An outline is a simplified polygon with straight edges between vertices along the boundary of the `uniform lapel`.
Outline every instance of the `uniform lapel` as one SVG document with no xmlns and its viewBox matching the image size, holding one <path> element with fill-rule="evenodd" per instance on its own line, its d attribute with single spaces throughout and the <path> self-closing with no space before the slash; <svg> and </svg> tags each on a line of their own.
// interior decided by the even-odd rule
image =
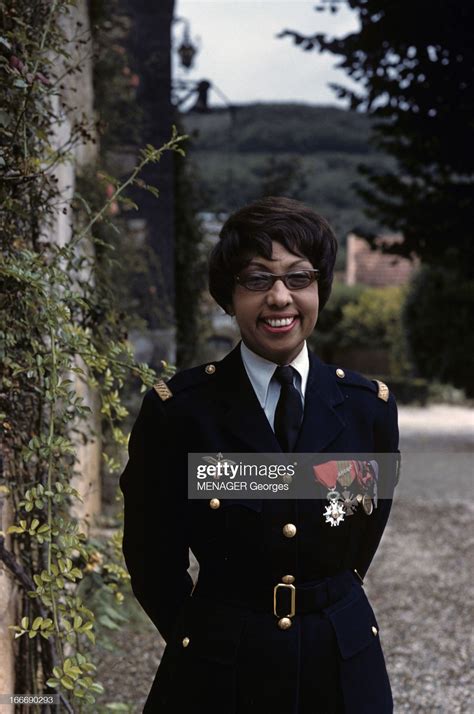
<svg viewBox="0 0 474 714">
<path fill-rule="evenodd" d="M 222 425 L 247 446 L 249 452 L 273 453 L 281 451 L 279 444 L 251 384 L 242 361 L 239 343 L 220 363 L 217 374 L 216 384 L 222 411 Z"/>
<path fill-rule="evenodd" d="M 324 364 L 309 350 L 310 368 L 306 390 L 304 416 L 303 421 L 295 448 L 295 452 L 312 452 L 316 453 L 322 451 L 332 443 L 346 425 L 336 407 L 344 403 L 344 397 L 337 383 L 334 369 Z"/>
<path fill-rule="evenodd" d="M 281 451 L 279 444 L 254 391 L 242 362 L 239 343 L 220 363 L 216 376 L 216 386 L 222 414 L 222 425 L 245 445 L 250 452 L 272 453 Z M 337 407 L 344 403 L 344 397 L 340 389 L 333 369 L 323 363 L 309 350 L 310 368 L 306 390 L 304 417 L 294 452 L 315 453 L 322 451 L 333 442 L 345 426 Z"/>
</svg>

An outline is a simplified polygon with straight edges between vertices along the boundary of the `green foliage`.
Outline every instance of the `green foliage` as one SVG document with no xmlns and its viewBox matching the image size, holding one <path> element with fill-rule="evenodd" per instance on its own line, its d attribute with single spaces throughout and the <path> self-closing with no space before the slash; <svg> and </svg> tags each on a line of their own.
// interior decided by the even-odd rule
<svg viewBox="0 0 474 714">
<path fill-rule="evenodd" d="M 411 5 L 409 11 L 404 3 L 381 0 L 347 0 L 347 4 L 358 14 L 361 29 L 338 40 L 318 33 L 308 36 L 292 31 L 282 32 L 280 36 L 290 35 L 302 50 L 330 51 L 341 59 L 338 64 L 360 86 L 356 90 L 334 85 L 337 95 L 349 99 L 352 109 L 367 110 L 375 117 L 374 136 L 376 146 L 397 161 L 395 167 L 383 172 L 366 166 L 364 173 L 369 179 L 369 187 L 361 186 L 360 193 L 366 200 L 368 216 L 404 234 L 404 242 L 393 247 L 393 251 L 409 256 L 414 251 L 424 262 L 454 267 L 459 273 L 465 273 L 467 255 L 472 252 L 472 226 L 474 222 L 474 159 L 472 151 L 467 151 L 474 128 L 474 88 L 473 84 L 474 46 L 473 37 L 474 5 L 463 0 L 423 0 Z"/>
<path fill-rule="evenodd" d="M 474 125 L 474 88 L 473 84 L 474 46 L 473 40 L 474 4 L 456 0 L 448 4 L 442 0 L 412 4 L 407 23 L 407 9 L 403 4 L 384 0 L 347 0 L 347 4 L 358 13 L 360 30 L 338 40 L 317 33 L 308 37 L 293 31 L 283 32 L 281 36 L 290 35 L 302 50 L 328 51 L 340 57 L 339 65 L 360 85 L 356 91 L 336 85 L 337 96 L 348 98 L 353 109 L 369 111 L 374 119 L 374 144 L 396 162 L 384 170 L 364 164 L 363 175 L 370 184 L 359 185 L 359 194 L 365 199 L 369 218 L 403 234 L 404 242 L 393 246 L 392 252 L 409 256 L 414 252 L 428 265 L 415 280 L 407 300 L 404 321 L 413 361 L 424 377 L 447 381 L 473 395 L 474 386 L 468 356 L 472 351 L 472 338 L 465 328 L 471 318 L 474 289 L 472 278 L 472 226 L 474 222 L 474 155 L 465 148 L 470 146 Z"/>
<path fill-rule="evenodd" d="M 444 384 L 435 380 L 429 382 L 429 399 L 430 403 L 439 403 L 444 405 L 448 404 L 455 405 L 460 405 L 465 406 L 467 405 L 474 406 L 473 399 L 467 399 L 464 390 L 455 387 L 451 384 Z"/>
<path fill-rule="evenodd" d="M 119 529 L 114 531 L 107 542 L 90 538 L 88 542 L 87 562 L 84 568 L 82 580 L 78 588 L 78 593 L 90 609 L 94 612 L 96 637 L 101 647 L 110 649 L 112 645 L 109 637 L 110 632 L 120 628 L 128 619 L 127 613 L 124 613 L 123 608 L 129 575 L 122 562 L 121 549 L 122 531 Z"/>
<path fill-rule="evenodd" d="M 174 127 L 170 140 L 162 147 L 145 146 L 128 178 L 120 182 L 108 175 L 104 178 L 111 187 L 100 206 L 94 210 L 83 197 L 76 196 L 76 212 L 67 229 L 58 234 L 58 218 L 69 211 L 69 202 L 58 192 L 56 169 L 72 161 L 77 145 L 92 140 L 86 123 L 75 123 L 64 144 L 57 147 L 59 133 L 51 131 L 53 124 L 63 129 L 69 110 L 60 89 L 61 76 L 80 72 L 83 54 L 72 51 L 87 41 L 80 26 L 74 39 L 66 40 L 63 19 L 74 3 L 14 0 L 0 4 L 1 25 L 4 33 L 0 41 L 2 175 L 0 229 L 1 262 L 0 269 L 0 425 L 4 474 L 0 489 L 10 499 L 14 517 L 8 534 L 14 545 L 7 551 L 4 532 L 0 534 L 1 557 L 23 587 L 18 624 L 10 626 L 18 647 L 21 681 L 27 692 L 39 694 L 46 685 L 59 689 L 63 711 L 95 712 L 95 698 L 104 690 L 94 678 L 93 648 L 98 630 L 120 620 L 121 585 L 128 580 L 120 551 L 120 530 L 105 547 L 88 538 L 70 511 L 81 497 L 70 481 L 77 475 L 77 446 L 97 438 L 84 392 L 86 386 L 95 391 L 101 417 L 108 425 L 115 443 L 123 447 L 127 440 L 122 425 L 127 412 L 120 399 L 123 386 L 131 372 L 141 380 L 143 392 L 157 377 L 147 365 L 135 362 L 111 293 L 103 293 L 98 311 L 96 277 L 96 249 L 103 249 L 103 264 L 112 248 L 99 237 L 99 227 L 111 221 L 114 205 L 134 210 L 126 192 L 129 187 L 140 186 L 156 195 L 156 188 L 144 185 L 139 175 L 148 164 L 159 162 L 165 150 L 182 154 L 182 138 Z M 96 615 L 85 600 L 91 578 L 98 589 L 109 598 L 109 613 Z M 118 464 L 108 452 L 104 458 L 109 469 L 117 470 Z M 99 178 L 96 191 L 101 195 L 104 183 Z"/>
<path fill-rule="evenodd" d="M 461 279 L 457 272 L 440 267 L 423 267 L 415 277 L 408 294 L 403 315 L 403 319 L 412 358 L 420 373 L 427 378 L 449 383 L 458 388 L 465 389 L 467 396 L 474 397 L 474 381 L 472 371 L 471 359 L 474 349 L 473 331 L 470 327 L 474 310 L 474 283 L 468 279 Z"/>
<path fill-rule="evenodd" d="M 126 224 L 126 219 L 134 209 L 121 203 L 111 203 L 108 216 L 114 220 L 99 221 L 94 226 L 96 259 L 94 267 L 95 292 L 91 298 L 90 309 L 97 319 L 104 319 L 104 305 L 108 305 L 108 326 L 115 331 L 120 332 L 125 340 L 130 330 L 145 329 L 148 319 L 157 322 L 166 318 L 167 309 L 160 298 L 163 293 L 155 277 L 160 274 L 160 265 L 158 257 L 146 241 L 140 242 L 135 240 Z M 102 208 L 114 186 L 115 179 L 95 166 L 90 166 L 76 179 L 76 190 L 72 206 L 73 210 L 80 211 L 86 204 L 92 213 L 96 213 Z"/>
<path fill-rule="evenodd" d="M 389 286 L 381 288 L 367 288 L 362 291 L 356 303 L 348 303 L 342 308 L 343 315 L 340 327 L 342 334 L 342 345 L 363 346 L 374 346 L 388 349 L 390 354 L 390 373 L 394 376 L 400 376 L 410 371 L 410 367 L 407 357 L 407 351 L 401 317 L 405 293 L 405 288 L 396 286 Z"/>
<path fill-rule="evenodd" d="M 370 129 L 370 122 L 363 114 L 353 115 L 336 107 L 326 106 L 314 106 L 292 103 L 254 103 L 256 104 L 233 106 L 233 119 L 231 124 L 228 112 L 223 109 L 214 110 L 212 114 L 200 114 L 194 113 L 183 115 L 184 125 L 187 132 L 198 131 L 198 150 L 226 151 L 231 140 L 233 150 L 239 153 L 286 153 L 303 155 L 322 152 L 361 155 L 372 151 L 368 141 Z"/>
<path fill-rule="evenodd" d="M 378 288 L 336 284 L 334 288 L 329 302 L 320 315 L 316 329 L 312 337 L 312 343 L 317 351 L 321 353 L 325 361 L 332 362 L 335 350 L 343 348 L 388 349 L 390 358 L 390 371 L 392 376 L 401 376 L 409 373 L 410 369 L 402 322 L 402 312 L 405 294 L 405 289 L 397 286 Z"/>
<path fill-rule="evenodd" d="M 132 71 L 126 48 L 126 42 L 131 23 L 130 18 L 124 11 L 124 7 L 120 0 L 89 0 L 90 18 L 93 30 L 94 64 L 93 63 L 95 99 L 100 115 L 99 128 L 101 135 L 101 153 L 116 149 L 124 144 L 140 144 L 141 131 L 144 120 L 143 111 L 137 99 L 137 93 L 139 86 L 139 77 Z"/>
<path fill-rule="evenodd" d="M 262 168 L 258 167 L 254 171 L 261 182 L 259 195 L 254 198 L 269 196 L 277 196 L 284 195 L 291 198 L 296 198 L 301 195 L 307 187 L 307 181 L 304 166 L 300 156 L 278 158 L 272 155 L 266 161 Z"/>
<path fill-rule="evenodd" d="M 319 315 L 315 331 L 310 338 L 310 346 L 319 353 L 324 361 L 331 363 L 334 361 L 334 352 L 339 347 L 343 334 L 341 327 L 343 316 L 343 310 L 346 305 L 356 302 L 364 288 L 358 285 L 350 286 L 340 283 L 334 283 L 330 298 L 324 309 Z"/>
<path fill-rule="evenodd" d="M 193 365 L 204 338 L 203 321 L 200 298 L 207 284 L 207 258 L 204 241 L 204 231 L 197 216 L 198 211 L 203 208 L 203 198 L 199 192 L 201 180 L 196 166 L 193 166 L 181 156 L 175 156 L 174 167 L 174 183 L 175 214 L 174 218 L 175 246 L 175 306 L 177 335 L 177 366 L 182 369 Z"/>
</svg>

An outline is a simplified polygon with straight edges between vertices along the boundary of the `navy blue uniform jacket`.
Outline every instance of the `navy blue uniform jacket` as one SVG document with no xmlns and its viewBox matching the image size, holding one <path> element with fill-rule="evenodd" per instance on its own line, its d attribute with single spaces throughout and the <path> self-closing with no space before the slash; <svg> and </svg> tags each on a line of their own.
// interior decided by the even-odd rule
<svg viewBox="0 0 474 714">
<path fill-rule="evenodd" d="M 168 644 L 143 711 L 167 714 L 189 710 L 201 714 L 339 714 L 389 714 L 392 710 L 392 697 L 381 646 L 378 624 L 361 583 L 379 544 L 391 508 L 391 500 L 380 500 L 370 517 L 361 508 L 335 528 L 323 519 L 325 500 L 253 500 L 222 498 L 219 508 L 210 507 L 210 500 L 187 500 L 187 453 L 280 452 L 280 447 L 247 377 L 238 346 L 214 368 L 198 367 L 174 375 L 160 394 L 154 389 L 147 392 L 130 438 L 128 462 L 120 480 L 125 506 L 123 550 L 134 594 Z M 304 417 L 295 452 L 398 452 L 397 408 L 393 396 L 382 400 L 377 384 L 356 373 L 326 365 L 310 352 L 310 368 L 306 390 Z M 317 599 L 311 612 L 296 613 L 288 630 L 279 629 L 273 610 L 274 586 L 290 574 L 297 589 L 318 585 Z M 195 588 L 189 573 L 189 547 L 200 564 L 199 578 Z M 294 537 L 285 537 L 281 528 L 290 523 L 297 527 Z"/>
</svg>

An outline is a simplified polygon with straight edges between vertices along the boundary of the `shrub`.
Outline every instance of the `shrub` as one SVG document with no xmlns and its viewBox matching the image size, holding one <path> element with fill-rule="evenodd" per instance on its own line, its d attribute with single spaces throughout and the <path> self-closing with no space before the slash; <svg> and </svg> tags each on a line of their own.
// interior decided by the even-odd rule
<svg viewBox="0 0 474 714">
<path fill-rule="evenodd" d="M 407 353 L 407 347 L 401 318 L 406 289 L 401 286 L 388 286 L 379 288 L 365 288 L 360 294 L 356 302 L 349 302 L 342 309 L 342 319 L 339 328 L 342 333 L 341 338 L 341 346 L 384 348 L 389 351 L 390 373 L 394 376 L 401 376 L 410 372 L 410 365 Z"/>
<path fill-rule="evenodd" d="M 335 350 L 342 348 L 378 349 L 387 349 L 389 354 L 391 376 L 400 376 L 408 374 L 411 370 L 401 316 L 406 289 L 398 286 L 391 286 L 376 288 L 358 285 L 350 286 L 337 284 L 334 288 L 331 298 L 321 315 L 311 343 L 322 356 L 325 361 L 332 362 Z"/>
<path fill-rule="evenodd" d="M 333 355 L 335 350 L 341 346 L 341 341 L 343 337 L 343 332 L 341 328 L 344 307 L 348 304 L 356 302 L 359 296 L 363 290 L 363 286 L 349 286 L 344 284 L 336 283 L 333 288 L 330 299 L 324 309 L 319 316 L 315 331 L 309 339 L 310 347 L 320 354 L 323 360 L 329 362 L 333 362 Z"/>
<path fill-rule="evenodd" d="M 403 312 L 403 322 L 406 333 L 411 357 L 419 373 L 426 378 L 450 383 L 455 387 L 464 389 L 468 397 L 474 396 L 474 380 L 471 362 L 471 357 L 474 351 L 474 335 L 470 326 L 474 309 L 474 282 L 467 276 L 463 276 L 442 267 L 424 266 L 414 277 L 408 294 Z"/>
</svg>

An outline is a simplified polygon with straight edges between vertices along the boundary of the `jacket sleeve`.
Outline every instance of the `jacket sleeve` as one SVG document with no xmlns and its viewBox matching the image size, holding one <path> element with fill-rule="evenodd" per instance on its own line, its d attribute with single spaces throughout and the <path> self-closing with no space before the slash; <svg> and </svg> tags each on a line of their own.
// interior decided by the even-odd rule
<svg viewBox="0 0 474 714">
<path fill-rule="evenodd" d="M 153 389 L 144 396 L 140 411 L 131 433 L 129 444 L 129 460 L 120 478 L 120 487 L 124 497 L 124 526 L 123 551 L 134 594 L 165 640 L 169 639 L 182 605 L 192 590 L 193 582 L 188 572 L 189 564 L 189 547 L 187 509 L 187 483 L 186 474 L 187 454 L 176 454 L 177 440 L 168 425 L 163 403 Z"/>
<path fill-rule="evenodd" d="M 388 402 L 377 400 L 376 415 L 374 425 L 374 441 L 376 454 L 391 454 L 385 459 L 380 457 L 379 484 L 379 495 L 377 508 L 374 509 L 371 515 L 365 518 L 365 527 L 363 537 L 355 559 L 355 567 L 360 576 L 364 578 L 378 547 L 390 514 L 394 490 L 398 481 L 400 464 L 398 414 L 396 402 L 394 396 L 390 394 Z"/>
</svg>

